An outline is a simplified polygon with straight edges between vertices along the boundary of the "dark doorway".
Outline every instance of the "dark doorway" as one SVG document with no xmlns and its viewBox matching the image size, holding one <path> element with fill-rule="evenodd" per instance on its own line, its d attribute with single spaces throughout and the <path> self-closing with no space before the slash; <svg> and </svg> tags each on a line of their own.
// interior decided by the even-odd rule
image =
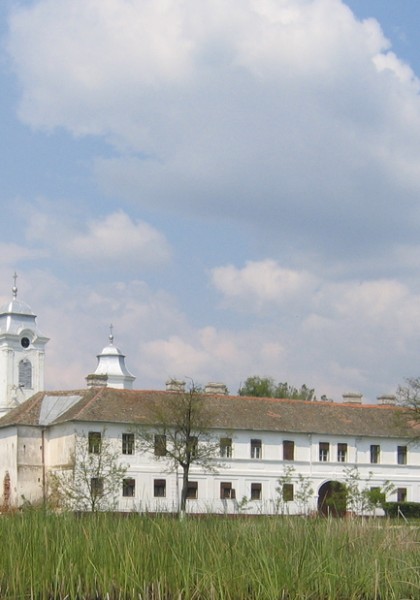
<svg viewBox="0 0 420 600">
<path fill-rule="evenodd" d="M 339 517 L 345 516 L 346 512 L 346 490 L 345 485 L 337 481 L 329 481 L 320 486 L 318 497 L 318 512 L 322 515 L 326 516 Z"/>
</svg>

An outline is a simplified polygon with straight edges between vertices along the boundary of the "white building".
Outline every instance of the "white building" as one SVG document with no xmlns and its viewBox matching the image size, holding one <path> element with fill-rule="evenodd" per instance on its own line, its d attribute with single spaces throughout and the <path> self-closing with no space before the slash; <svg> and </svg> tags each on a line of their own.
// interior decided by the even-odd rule
<svg viewBox="0 0 420 600">
<path fill-rule="evenodd" d="M 28 305 L 17 299 L 16 274 L 12 291 L 12 300 L 0 309 L 0 416 L 4 415 L 11 409 L 29 398 L 35 393 L 44 389 L 44 364 L 45 346 L 49 339 L 41 334 L 36 323 L 36 317 Z"/>
<path fill-rule="evenodd" d="M 388 500 L 420 501 L 420 448 L 412 443 L 413 431 L 404 412 L 384 396 L 377 405 L 364 405 L 360 395 L 347 394 L 343 403 L 255 398 L 226 395 L 223 385 L 210 384 L 202 394 L 210 415 L 209 428 L 213 440 L 218 441 L 219 451 L 214 458 L 215 472 L 192 465 L 189 478 L 188 510 L 192 512 L 234 512 L 245 510 L 250 513 L 303 512 L 331 509 L 329 498 L 346 480 L 349 469 L 356 468 L 362 488 L 382 488 L 388 480 L 395 486 Z M 131 390 L 134 378 L 125 367 L 124 355 L 114 346 L 112 333 L 108 344 L 99 356 L 96 371 L 87 377 L 88 386 L 84 390 L 49 392 L 39 390 L 43 379 L 43 352 L 47 338 L 40 335 L 35 325 L 35 317 L 28 307 L 17 301 L 15 287 L 12 301 L 0 314 L 1 361 L 0 365 L 1 403 L 7 413 L 0 421 L 0 490 L 3 505 L 16 506 L 25 501 L 36 502 L 49 498 L 51 473 L 70 472 L 74 467 L 73 458 L 82 444 L 87 456 L 98 454 L 98 440 L 108 440 L 117 462 L 128 467 L 115 496 L 115 508 L 124 511 L 176 511 L 179 507 L 182 471 L 169 471 L 167 460 L 144 450 L 138 442 L 140 431 L 155 431 L 156 414 L 182 395 L 182 384 L 170 381 L 165 391 Z M 30 363 L 34 377 L 20 380 L 20 365 L 27 359 Z M 302 486 L 307 483 L 313 492 L 302 501 Z M 104 484 L 92 475 L 90 486 Z M 285 485 L 279 494 L 279 480 Z M 155 453 L 162 454 L 157 443 Z"/>
</svg>

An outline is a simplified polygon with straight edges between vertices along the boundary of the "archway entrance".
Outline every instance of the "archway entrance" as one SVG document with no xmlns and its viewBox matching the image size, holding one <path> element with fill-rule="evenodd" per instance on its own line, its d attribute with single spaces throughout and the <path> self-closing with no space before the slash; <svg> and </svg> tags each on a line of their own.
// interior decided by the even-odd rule
<svg viewBox="0 0 420 600">
<path fill-rule="evenodd" d="M 326 516 L 341 517 L 346 515 L 346 490 L 345 485 L 337 481 L 328 481 L 320 487 L 318 495 L 318 512 L 322 515 Z"/>
</svg>

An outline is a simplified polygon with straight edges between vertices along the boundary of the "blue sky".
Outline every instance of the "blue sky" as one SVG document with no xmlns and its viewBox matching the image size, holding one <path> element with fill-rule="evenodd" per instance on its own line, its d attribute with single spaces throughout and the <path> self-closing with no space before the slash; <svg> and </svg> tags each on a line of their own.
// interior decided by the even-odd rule
<svg viewBox="0 0 420 600">
<path fill-rule="evenodd" d="M 0 242 L 0 300 L 10 299 L 13 271 L 18 271 L 19 296 L 37 312 L 40 329 L 50 337 L 45 378 L 48 389 L 84 386 L 84 377 L 96 368 L 96 355 L 106 343 L 109 324 L 113 322 L 115 342 L 125 353 L 138 388 L 163 388 L 167 377 L 190 377 L 200 384 L 222 380 L 233 393 L 248 376 L 256 374 L 299 385 L 304 383 L 338 401 L 344 392 L 359 391 L 371 402 L 379 395 L 392 392 L 408 377 L 420 374 L 420 106 L 419 9 L 416 1 L 384 2 L 380 0 L 201 0 L 154 0 L 3 0 L 0 10 L 1 59 L 0 152 L 2 235 Z"/>
</svg>

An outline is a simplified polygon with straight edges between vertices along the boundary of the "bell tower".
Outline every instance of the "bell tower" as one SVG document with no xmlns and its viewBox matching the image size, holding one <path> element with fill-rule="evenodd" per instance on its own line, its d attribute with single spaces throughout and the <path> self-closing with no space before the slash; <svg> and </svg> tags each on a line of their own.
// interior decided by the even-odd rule
<svg viewBox="0 0 420 600">
<path fill-rule="evenodd" d="M 16 272 L 14 276 L 14 284 L 12 288 L 12 300 L 0 309 L 0 417 L 39 391 L 44 390 L 44 365 L 45 347 L 49 339 L 41 334 L 36 323 L 36 316 L 27 304 L 18 300 L 17 295 L 18 291 L 16 283 L 17 277 Z"/>
</svg>

